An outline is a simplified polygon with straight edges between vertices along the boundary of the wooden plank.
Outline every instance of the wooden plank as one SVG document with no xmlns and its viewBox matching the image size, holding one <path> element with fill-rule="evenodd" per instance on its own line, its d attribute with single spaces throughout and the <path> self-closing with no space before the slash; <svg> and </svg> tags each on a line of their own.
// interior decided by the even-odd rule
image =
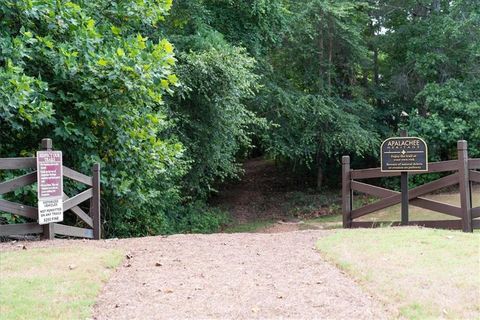
<svg viewBox="0 0 480 320">
<path fill-rule="evenodd" d="M 352 207 L 351 184 L 350 173 L 350 156 L 343 156 L 342 159 L 342 210 L 343 224 L 343 228 L 348 228 L 351 222 L 350 211 L 351 213 Z"/>
<path fill-rule="evenodd" d="M 400 176 L 400 172 L 381 172 L 381 168 L 377 167 L 379 168 L 374 168 L 354 170 L 351 171 L 351 178 L 355 180 L 356 179 L 364 179 L 385 177 Z M 458 164 L 457 160 L 450 160 L 448 161 L 443 161 L 439 162 L 429 163 L 428 168 L 428 173 L 439 172 L 454 171 L 458 171 Z M 412 172 L 409 174 L 413 175 L 418 174 L 423 174 L 427 172 Z"/>
<path fill-rule="evenodd" d="M 434 211 L 453 216 L 457 217 L 461 217 L 460 208 L 444 203 L 424 198 L 419 197 L 410 201 L 411 205 Z M 353 190 L 380 197 L 381 198 L 385 198 L 393 195 L 400 194 L 398 192 L 383 188 L 363 183 L 362 182 L 352 181 L 351 184 Z"/>
<path fill-rule="evenodd" d="M 351 170 L 351 179 L 366 179 L 384 177 L 400 176 L 400 172 L 381 172 L 381 168 L 370 168 L 368 169 Z"/>
<path fill-rule="evenodd" d="M 74 196 L 63 202 L 63 210 L 64 212 L 70 209 L 91 198 L 92 196 L 92 188 L 90 188 Z"/>
<path fill-rule="evenodd" d="M 353 221 L 352 224 L 352 228 L 373 228 L 391 226 L 400 226 L 402 222 L 398 221 Z"/>
<path fill-rule="evenodd" d="M 462 217 L 461 208 L 445 203 L 423 198 L 417 198 L 413 200 L 412 199 L 411 204 L 415 206 L 434 211 L 448 215 L 460 218 Z"/>
<path fill-rule="evenodd" d="M 38 212 L 37 208 L 5 200 L 1 199 L 3 200 L 0 200 L 0 210 L 3 211 L 14 214 L 33 219 L 38 219 Z"/>
<path fill-rule="evenodd" d="M 431 163 L 429 163 L 428 168 L 428 173 L 441 172 L 453 171 L 457 171 L 458 169 L 458 164 L 457 160 L 451 160 L 447 161 L 443 161 Z"/>
<path fill-rule="evenodd" d="M 25 157 L 21 158 L 0 158 L 0 170 L 6 170 L 21 169 L 36 168 L 36 158 L 34 157 Z"/>
<path fill-rule="evenodd" d="M 42 227 L 42 226 L 37 223 L 25 223 L 23 224 L 16 224 L 0 225 L 0 236 L 19 235 L 29 234 L 42 233 L 43 228 Z"/>
<path fill-rule="evenodd" d="M 91 217 L 80 208 L 77 206 L 70 208 L 70 210 L 75 214 L 88 225 L 88 226 L 93 227 L 93 221 Z M 69 198 L 64 192 L 63 197 L 63 201 L 65 201 L 69 199 Z"/>
<path fill-rule="evenodd" d="M 43 225 L 43 228 L 42 239 L 47 240 L 52 240 L 55 238 L 55 234 L 53 228 L 53 223 L 48 223 Z M 41 142 L 41 150 L 51 151 L 53 146 L 52 140 L 48 138 L 44 138 Z"/>
<path fill-rule="evenodd" d="M 93 230 L 91 229 L 82 228 L 70 226 L 65 225 L 57 223 L 54 223 L 54 234 L 69 236 L 83 238 L 93 238 Z"/>
<path fill-rule="evenodd" d="M 480 207 L 476 207 L 471 209 L 471 213 L 472 219 L 479 218 L 480 216 Z"/>
<path fill-rule="evenodd" d="M 469 169 L 480 169 L 480 158 L 473 158 L 468 160 Z"/>
<path fill-rule="evenodd" d="M 367 205 L 363 207 L 352 210 L 351 215 L 352 219 L 355 219 L 376 211 L 395 205 L 401 202 L 401 194 L 399 193 L 392 196 L 385 198 L 382 199 L 374 203 Z"/>
<path fill-rule="evenodd" d="M 423 221 L 409 221 L 408 224 L 410 226 L 420 226 L 432 228 L 451 229 L 462 229 L 462 225 L 461 220 L 427 220 Z M 374 221 L 376 222 L 368 221 L 352 221 L 352 228 L 372 228 L 386 226 L 400 226 L 401 222 L 397 221 L 391 222 L 393 221 Z"/>
<path fill-rule="evenodd" d="M 65 166 L 63 166 L 63 176 L 84 184 L 88 186 L 92 186 L 92 177 L 90 177 L 74 170 L 69 168 Z"/>
<path fill-rule="evenodd" d="M 100 164 L 96 163 L 92 166 L 93 188 L 93 194 L 92 199 L 90 203 L 90 215 L 93 220 L 93 237 L 97 240 L 101 239 L 101 211 L 100 194 L 101 190 L 100 171 Z"/>
<path fill-rule="evenodd" d="M 399 193 L 399 192 L 394 191 L 380 187 L 371 185 L 364 183 L 356 181 L 351 181 L 351 186 L 352 190 L 379 197 L 381 198 L 385 198 Z"/>
<path fill-rule="evenodd" d="M 33 183 L 36 182 L 37 178 L 37 172 L 35 171 L 30 173 L 29 173 L 4 182 L 0 183 L 0 195 L 3 194 L 10 192 L 22 187 Z"/>
<path fill-rule="evenodd" d="M 414 199 L 424 194 L 434 191 L 438 189 L 458 183 L 458 173 L 450 175 L 434 181 L 415 188 L 409 191 L 409 200 Z M 388 197 L 376 202 L 354 210 L 353 209 L 351 213 L 352 219 L 355 219 L 370 213 L 376 211 L 398 204 L 401 200 L 401 194 L 398 193 L 389 197 Z"/>
<path fill-rule="evenodd" d="M 425 184 L 410 190 L 409 193 L 409 197 L 410 199 L 419 197 L 420 196 L 448 186 L 450 186 L 458 183 L 458 173 L 455 173 Z"/>
<path fill-rule="evenodd" d="M 472 227 L 475 229 L 480 229 L 480 220 L 472 220 Z"/>
<path fill-rule="evenodd" d="M 459 180 L 460 202 L 461 211 L 462 215 L 463 231 L 466 232 L 471 232 L 473 231 L 471 223 L 472 219 L 471 214 L 471 210 L 472 204 L 470 194 L 471 196 L 469 173 L 468 164 L 469 160 L 468 157 L 468 146 L 467 141 L 463 140 L 457 141 L 457 146 L 459 174 Z"/>
<path fill-rule="evenodd" d="M 470 181 L 475 182 L 476 182 L 480 183 L 480 171 L 469 170 L 469 177 Z"/>
</svg>

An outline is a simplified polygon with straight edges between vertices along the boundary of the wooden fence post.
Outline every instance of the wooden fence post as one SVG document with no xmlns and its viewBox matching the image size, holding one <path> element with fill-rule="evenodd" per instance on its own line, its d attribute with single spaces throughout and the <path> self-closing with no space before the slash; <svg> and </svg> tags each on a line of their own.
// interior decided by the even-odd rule
<svg viewBox="0 0 480 320">
<path fill-rule="evenodd" d="M 101 218 L 100 195 L 100 165 L 97 163 L 92 166 L 92 189 L 93 189 L 90 207 L 90 214 L 92 218 L 93 222 L 93 238 L 97 240 L 101 239 Z"/>
<path fill-rule="evenodd" d="M 343 228 L 351 228 L 351 224 L 352 220 L 351 218 L 352 202 L 351 179 L 350 170 L 350 156 L 343 156 L 342 159 L 342 204 L 343 224 Z"/>
<path fill-rule="evenodd" d="M 55 238 L 54 228 L 54 224 L 53 223 L 49 223 L 44 225 L 43 226 L 43 230 L 42 239 L 51 240 Z M 53 147 L 52 143 L 52 139 L 46 138 L 41 140 L 41 150 L 47 151 L 51 151 Z"/>
<path fill-rule="evenodd" d="M 462 228 L 464 232 L 472 232 L 472 221 L 471 210 L 472 206 L 470 194 L 471 193 L 470 186 L 469 174 L 468 159 L 468 146 L 467 141 L 461 140 L 457 142 L 458 161 L 459 173 L 459 187 L 461 204 L 462 222 Z"/>
</svg>

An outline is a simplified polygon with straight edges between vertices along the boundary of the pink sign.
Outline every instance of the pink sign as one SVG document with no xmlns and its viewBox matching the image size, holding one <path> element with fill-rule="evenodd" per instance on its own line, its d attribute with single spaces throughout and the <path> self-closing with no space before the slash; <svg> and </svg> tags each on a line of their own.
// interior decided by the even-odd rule
<svg viewBox="0 0 480 320">
<path fill-rule="evenodd" d="M 38 200 L 45 200 L 62 199 L 63 193 L 63 180 L 62 159 L 62 155 L 61 151 L 37 151 L 37 167 L 38 189 Z"/>
</svg>

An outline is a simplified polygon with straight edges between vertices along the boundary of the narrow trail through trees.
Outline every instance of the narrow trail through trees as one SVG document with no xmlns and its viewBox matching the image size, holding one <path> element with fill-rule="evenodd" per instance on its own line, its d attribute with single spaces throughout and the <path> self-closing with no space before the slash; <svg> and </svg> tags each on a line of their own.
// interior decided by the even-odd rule
<svg viewBox="0 0 480 320">
<path fill-rule="evenodd" d="M 273 225 L 258 228 L 256 232 L 272 233 L 304 230 L 307 226 L 301 225 L 301 221 L 291 213 L 295 200 L 295 195 L 306 197 L 310 196 L 307 188 L 313 183 L 300 174 L 296 174 L 275 164 L 274 161 L 258 157 L 244 162 L 243 167 L 244 172 L 240 180 L 225 184 L 220 191 L 212 200 L 212 204 L 228 211 L 234 224 L 241 224 L 262 221 L 272 221 Z M 330 209 L 318 205 L 310 217 L 328 214 Z"/>
</svg>

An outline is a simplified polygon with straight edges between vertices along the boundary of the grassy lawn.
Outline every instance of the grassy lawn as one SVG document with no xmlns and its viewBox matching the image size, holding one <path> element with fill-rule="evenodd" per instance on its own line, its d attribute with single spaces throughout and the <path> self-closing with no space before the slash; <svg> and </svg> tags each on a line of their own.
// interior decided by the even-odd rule
<svg viewBox="0 0 480 320">
<path fill-rule="evenodd" d="M 480 319 L 480 233 L 471 234 L 453 231 L 411 227 L 394 228 L 339 230 L 333 234 L 318 241 L 317 247 L 324 256 L 352 276 L 371 293 L 386 304 L 395 307 L 399 314 L 392 316 L 410 319 Z"/>
<path fill-rule="evenodd" d="M 31 249 L 19 251 L 0 252 L 0 319 L 85 319 L 90 317 L 95 298 L 113 270 L 119 265 L 123 257 L 121 251 L 83 246 L 63 247 Z"/>
</svg>

